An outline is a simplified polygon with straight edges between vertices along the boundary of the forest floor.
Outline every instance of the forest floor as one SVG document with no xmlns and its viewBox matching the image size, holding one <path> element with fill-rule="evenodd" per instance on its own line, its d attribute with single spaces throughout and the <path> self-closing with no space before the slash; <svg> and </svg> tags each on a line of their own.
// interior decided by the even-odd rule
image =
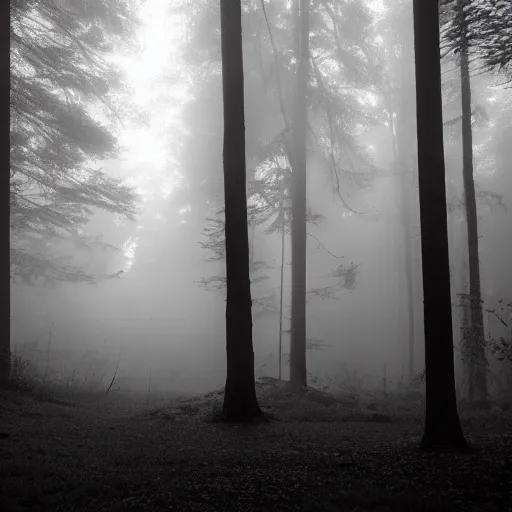
<svg viewBox="0 0 512 512">
<path fill-rule="evenodd" d="M 461 421 L 468 441 L 479 449 L 470 454 L 423 453 L 417 449 L 423 428 L 421 399 L 372 395 L 361 397 L 336 397 L 312 390 L 294 395 L 275 384 L 258 387 L 260 405 L 275 418 L 268 423 L 240 426 L 213 422 L 214 412 L 220 405 L 221 391 L 180 401 L 157 396 L 149 409 L 142 398 L 114 393 L 96 399 L 50 400 L 10 391 L 0 391 L 0 431 L 9 434 L 0 439 L 0 511 L 80 511 L 103 512 L 172 510 L 197 512 L 288 511 L 330 512 L 341 511 L 512 511 L 512 410 L 484 413 L 461 411 Z"/>
</svg>

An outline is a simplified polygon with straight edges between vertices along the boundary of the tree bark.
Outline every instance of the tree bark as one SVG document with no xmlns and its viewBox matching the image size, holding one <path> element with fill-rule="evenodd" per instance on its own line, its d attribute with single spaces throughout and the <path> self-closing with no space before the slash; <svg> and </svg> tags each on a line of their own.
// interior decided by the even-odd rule
<svg viewBox="0 0 512 512">
<path fill-rule="evenodd" d="M 0 90 L 2 117 L 0 140 L 0 148 L 4 171 L 5 186 L 1 189 L 4 189 L 3 212 L 1 216 L 4 227 L 2 233 L 2 254 L 6 257 L 6 261 L 10 263 L 10 212 L 9 208 L 10 200 L 10 160 L 10 42 L 10 2 L 3 2 L 0 11 L 0 70 Z M 10 375 L 10 312 L 10 272 L 5 269 L 2 273 L 2 282 L 0 288 L 3 297 L 2 312 L 4 316 L 2 332 L 0 339 L 0 387 L 7 386 Z"/>
<path fill-rule="evenodd" d="M 479 248 L 477 210 L 474 177 L 473 148 L 473 138 L 471 122 L 471 86 L 470 82 L 468 46 L 466 39 L 467 30 L 463 8 L 466 3 L 464 0 L 459 0 L 457 6 L 460 18 L 462 43 L 460 67 L 461 75 L 462 132 L 463 176 L 466 218 L 467 222 L 469 274 L 469 296 L 471 328 L 471 334 L 468 340 L 469 344 L 469 380 L 468 384 L 469 400 L 474 403 L 485 404 L 487 400 L 485 338 L 481 297 L 481 287 L 479 261 Z"/>
<path fill-rule="evenodd" d="M 284 205 L 284 185 L 282 188 L 282 198 L 280 206 L 280 212 L 282 224 L 281 237 L 281 253 L 280 276 L 280 293 L 279 316 L 279 338 L 278 347 L 279 353 L 278 362 L 279 366 L 278 373 L 278 379 L 282 381 L 282 346 L 283 324 L 283 310 L 284 288 L 284 273 L 285 251 L 285 228 Z"/>
<path fill-rule="evenodd" d="M 222 76 L 224 112 L 224 145 L 223 149 L 224 171 L 226 265 L 227 288 L 226 331 L 227 374 L 223 407 L 224 419 L 228 421 L 251 421 L 262 414 L 257 401 L 255 389 L 254 358 L 252 335 L 252 308 L 249 271 L 249 249 L 247 211 L 244 108 L 244 89 L 242 43 L 241 4 L 240 0 L 220 0 L 221 26 Z"/>
<path fill-rule="evenodd" d="M 423 279 L 426 383 L 426 417 L 424 434 L 421 443 L 423 449 L 447 448 L 465 450 L 467 445 L 462 432 L 457 411 L 454 374 L 453 339 L 448 241 L 442 107 L 439 20 L 439 5 L 437 1 L 413 0 L 416 84 L 418 160 Z"/>
<path fill-rule="evenodd" d="M 309 71 L 309 0 L 300 0 L 300 37 L 299 42 L 297 95 L 295 109 L 295 116 L 293 129 L 291 194 L 292 198 L 292 219 L 291 234 L 292 248 L 291 285 L 292 291 L 290 363 L 290 385 L 298 387 L 307 385 L 306 358 L 306 166 L 307 154 L 306 150 L 307 138 L 307 86 Z"/>
</svg>

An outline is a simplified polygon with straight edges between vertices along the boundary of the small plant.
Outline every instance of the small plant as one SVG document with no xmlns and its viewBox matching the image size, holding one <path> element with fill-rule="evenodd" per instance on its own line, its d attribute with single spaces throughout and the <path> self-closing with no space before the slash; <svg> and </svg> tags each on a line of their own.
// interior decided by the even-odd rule
<svg viewBox="0 0 512 512">
<path fill-rule="evenodd" d="M 13 389 L 26 392 L 32 391 L 35 389 L 36 377 L 36 369 L 30 360 L 26 359 L 21 355 L 15 352 L 11 356 L 10 384 Z"/>
<path fill-rule="evenodd" d="M 425 383 L 426 369 L 423 369 L 423 370 L 412 377 L 410 385 L 414 388 L 417 388 L 421 386 Z"/>
</svg>

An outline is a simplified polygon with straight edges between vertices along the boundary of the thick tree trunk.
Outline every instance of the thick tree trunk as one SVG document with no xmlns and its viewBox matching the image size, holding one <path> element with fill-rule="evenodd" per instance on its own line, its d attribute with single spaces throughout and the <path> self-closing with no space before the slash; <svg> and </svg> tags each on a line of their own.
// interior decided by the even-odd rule
<svg viewBox="0 0 512 512">
<path fill-rule="evenodd" d="M 241 0 L 220 0 L 221 22 L 222 74 L 224 110 L 224 146 L 223 151 L 224 167 L 225 220 L 226 266 L 227 288 L 226 327 L 227 375 L 223 408 L 224 418 L 229 421 L 249 421 L 261 415 L 255 392 L 254 359 L 252 336 L 252 308 L 249 271 L 249 253 L 246 186 L 243 61 L 242 50 Z"/>
<path fill-rule="evenodd" d="M 2 118 L 0 138 L 0 147 L 3 172 L 5 182 L 2 188 L 4 192 L 3 208 L 0 216 L 4 226 L 2 232 L 2 254 L 6 257 L 6 261 L 10 262 L 10 219 L 9 215 L 10 193 L 10 153 L 10 26 L 10 2 L 3 2 L 0 11 L 0 91 Z M 10 271 L 3 269 L 0 289 L 2 294 L 2 304 L 3 326 L 0 341 L 0 387 L 7 385 L 10 373 Z"/>
<path fill-rule="evenodd" d="M 309 0 L 300 0 L 300 36 L 298 62 L 298 82 L 293 131 L 292 160 L 292 181 L 291 185 L 292 203 L 292 225 L 291 229 L 292 249 L 292 284 L 291 333 L 290 358 L 290 385 L 295 386 L 307 386 L 306 357 L 306 165 L 307 155 L 306 151 L 307 135 L 307 86 L 309 71 Z"/>
<path fill-rule="evenodd" d="M 421 445 L 423 449 L 443 448 L 466 449 L 467 445 L 462 432 L 457 411 L 454 375 L 453 341 L 446 199 L 441 86 L 441 72 L 439 42 L 439 4 L 435 1 L 414 0 L 414 26 L 417 120 L 419 184 L 420 188 L 420 214 L 423 274 L 426 386 L 426 423 Z"/>
<path fill-rule="evenodd" d="M 469 72 L 469 60 L 467 44 L 464 44 L 464 34 L 460 65 L 461 73 L 462 132 L 463 174 L 463 179 L 468 240 L 469 282 L 471 334 L 468 340 L 470 344 L 469 351 L 469 401 L 485 405 L 487 399 L 485 338 L 481 297 L 479 258 L 478 226 L 474 174 L 472 130 L 471 121 L 471 88 Z M 463 9 L 464 1 L 459 1 L 458 6 L 460 13 L 463 33 L 465 28 Z"/>
</svg>

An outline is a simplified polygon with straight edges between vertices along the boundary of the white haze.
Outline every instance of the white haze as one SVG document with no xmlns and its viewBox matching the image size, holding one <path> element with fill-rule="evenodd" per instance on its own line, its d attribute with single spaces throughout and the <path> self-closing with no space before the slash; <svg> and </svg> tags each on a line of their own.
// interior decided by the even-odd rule
<svg viewBox="0 0 512 512">
<path fill-rule="evenodd" d="M 176 198 L 178 188 L 188 186 L 173 156 L 165 153 L 165 133 L 186 97 L 186 87 L 176 88 L 171 114 L 154 106 L 155 99 L 147 95 L 167 59 L 178 58 L 161 51 L 172 43 L 166 36 L 180 21 L 163 22 L 166 2 L 154 0 L 145 33 L 147 51 L 125 62 L 140 104 L 153 106 L 149 127 L 121 136 L 127 147 L 122 160 L 104 163 L 108 173 L 129 178 L 144 195 L 143 210 L 136 222 L 119 224 L 111 216 L 98 212 L 88 227 L 88 235 L 102 235 L 104 240 L 122 250 L 109 253 L 107 266 L 101 266 L 104 256 L 84 253 L 75 255 L 99 274 L 113 274 L 125 268 L 125 275 L 119 279 L 107 279 L 93 285 L 60 285 L 55 288 L 12 286 L 12 342 L 16 350 L 29 356 L 41 370 L 48 362 L 51 378 L 64 378 L 74 372 L 84 379 L 93 372 L 91 351 L 98 351 L 96 372 L 110 382 L 120 356 L 116 387 L 146 391 L 151 367 L 152 389 L 189 393 L 201 392 L 222 386 L 225 379 L 225 304 L 223 294 L 205 291 L 196 282 L 220 269 L 222 265 L 203 261 L 209 256 L 199 245 L 204 221 L 193 205 L 181 204 Z M 344 290 L 333 300 L 314 299 L 308 304 L 307 317 L 308 335 L 326 342 L 323 350 L 308 351 L 308 371 L 314 376 L 336 375 L 345 364 L 374 386 L 380 385 L 384 365 L 392 387 L 407 367 L 406 316 L 403 236 L 397 217 L 398 180 L 392 176 L 379 176 L 369 190 L 354 194 L 351 203 L 354 209 L 375 212 L 364 216 L 351 215 L 333 199 L 332 188 L 322 172 L 314 172 L 315 158 L 309 160 L 308 206 L 325 216 L 325 220 L 308 228 L 333 254 L 344 256 L 339 260 L 321 250 L 312 252 L 318 244 L 315 238 L 308 236 L 308 286 L 321 286 L 323 275 L 340 263 L 360 265 L 354 291 Z M 481 257 L 483 294 L 498 297 L 512 295 L 512 217 L 510 211 L 482 212 L 479 228 L 484 242 Z M 255 366 L 257 375 L 277 376 L 278 315 L 269 315 L 254 321 Z M 412 230 L 415 261 L 416 371 L 423 369 L 421 265 L 419 227 Z M 390 135 L 384 127 L 362 135 L 361 143 L 372 145 L 376 166 L 391 174 L 392 154 Z M 482 188 L 501 192 L 509 206 L 512 193 L 511 161 L 503 156 L 499 171 L 478 179 Z M 255 237 L 255 258 L 279 266 L 279 235 L 266 236 L 259 230 Z M 487 87 L 476 82 L 474 96 L 486 104 L 493 117 L 501 114 Z M 279 270 L 267 270 L 270 280 L 254 286 L 254 292 L 279 286 Z M 285 276 L 285 316 L 289 316 L 289 264 Z M 512 90 L 498 92 L 501 102 Z M 283 338 L 287 352 L 288 335 Z M 222 102 L 219 89 L 216 101 Z M 290 243 L 287 239 L 287 262 Z"/>
</svg>

